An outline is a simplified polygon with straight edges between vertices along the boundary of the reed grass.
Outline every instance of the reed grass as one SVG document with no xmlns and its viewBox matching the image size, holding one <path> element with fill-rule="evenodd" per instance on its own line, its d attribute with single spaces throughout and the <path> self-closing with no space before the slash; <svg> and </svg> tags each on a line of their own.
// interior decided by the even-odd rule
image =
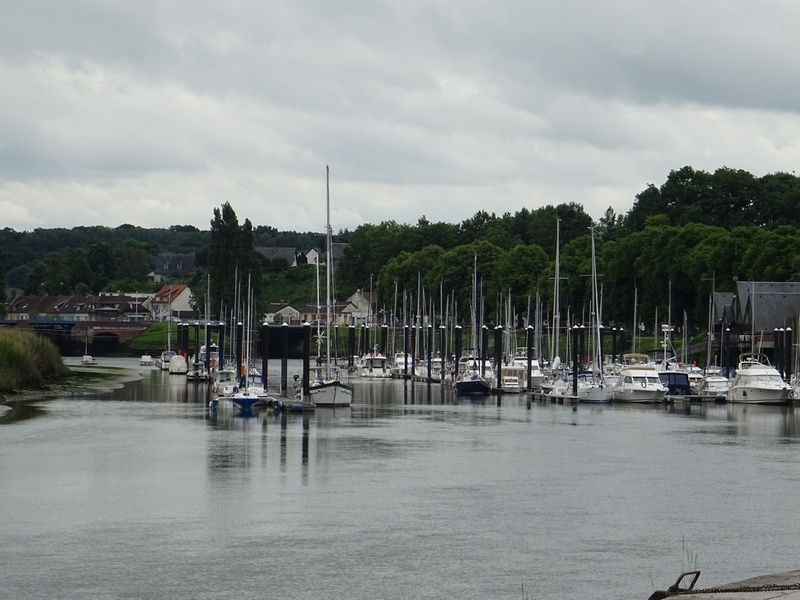
<svg viewBox="0 0 800 600">
<path fill-rule="evenodd" d="M 69 375 L 70 371 L 64 364 L 61 354 L 52 342 L 34 333 L 10 328 L 0 328 L 0 392 L 9 392 L 30 389 L 45 389 L 49 383 Z"/>
</svg>

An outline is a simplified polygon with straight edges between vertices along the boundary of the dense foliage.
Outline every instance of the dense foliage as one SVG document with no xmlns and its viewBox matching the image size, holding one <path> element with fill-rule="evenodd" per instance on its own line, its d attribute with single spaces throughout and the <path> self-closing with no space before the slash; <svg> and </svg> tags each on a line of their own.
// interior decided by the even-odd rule
<svg viewBox="0 0 800 600">
<path fill-rule="evenodd" d="M 41 389 L 49 382 L 65 375 L 70 371 L 64 364 L 60 354 L 54 344 L 45 338 L 32 332 L 0 327 L 0 392 L 8 392 L 23 389 Z"/>
<path fill-rule="evenodd" d="M 482 210 L 459 224 L 430 222 L 424 215 L 413 225 L 387 221 L 338 233 L 336 240 L 350 244 L 336 267 L 337 296 L 344 299 L 357 289 L 378 291 L 378 308 L 393 313 L 403 302 L 414 307 L 422 300 L 464 315 L 469 307 L 475 265 L 487 322 L 502 320 L 508 297 L 518 314 L 526 314 L 531 303 L 538 299 L 547 312 L 552 303 L 556 231 L 560 230 L 561 314 L 587 319 L 591 263 L 591 231 L 594 227 L 605 323 L 630 324 L 635 307 L 642 321 L 652 322 L 657 311 L 663 318 L 670 309 L 675 323 L 685 317 L 698 328 L 704 326 L 710 290 L 732 291 L 735 279 L 787 281 L 800 279 L 800 224 L 795 209 L 800 199 L 800 180 L 792 174 L 777 173 L 758 178 L 744 171 L 725 168 L 709 173 L 687 167 L 671 172 L 660 187 L 651 184 L 637 195 L 630 211 L 622 217 L 609 208 L 596 224 L 580 204 L 572 203 L 497 215 Z M 65 293 L 123 289 L 145 291 L 145 277 L 158 253 L 196 253 L 198 267 L 188 281 L 201 308 L 210 282 L 212 314 L 231 306 L 237 289 L 246 285 L 248 272 L 256 275 L 251 282 L 261 302 L 287 301 L 298 307 L 314 298 L 316 275 L 311 264 L 291 268 L 282 260 L 267 261 L 252 251 L 255 246 L 295 247 L 301 255 L 324 244 L 322 233 L 280 232 L 268 225 L 253 226 L 247 218 L 241 226 L 231 204 L 215 210 L 209 232 L 185 225 L 150 231 L 126 224 L 117 228 L 85 227 L 19 233 L 9 229 L 0 230 L 0 252 L 4 252 L 5 288 L 33 293 Z"/>
</svg>

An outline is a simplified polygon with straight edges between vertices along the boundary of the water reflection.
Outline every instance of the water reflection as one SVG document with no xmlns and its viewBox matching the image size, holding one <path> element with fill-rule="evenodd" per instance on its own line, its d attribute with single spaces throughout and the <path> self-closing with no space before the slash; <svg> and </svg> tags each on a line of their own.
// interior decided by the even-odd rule
<svg viewBox="0 0 800 600">
<path fill-rule="evenodd" d="M 751 569 L 744 554 L 780 570 L 797 552 L 797 537 L 789 524 L 795 513 L 800 481 L 791 474 L 798 460 L 798 426 L 795 408 L 705 404 L 660 406 L 562 405 L 518 395 L 454 398 L 449 387 L 399 381 L 355 382 L 354 406 L 296 414 L 260 408 L 245 416 L 235 409 L 208 410 L 208 389 L 156 371 L 107 395 L 18 406 L 0 421 L 38 419 L 0 430 L 4 451 L 0 466 L 10 518 L 0 528 L 4 540 L 12 536 L 9 572 L 17 591 L 31 581 L 47 586 L 40 597 L 56 597 L 65 590 L 82 590 L 87 581 L 111 582 L 106 589 L 92 589 L 92 597 L 120 597 L 141 583 L 141 575 L 160 565 L 170 565 L 176 598 L 197 597 L 197 581 L 204 580 L 218 597 L 249 582 L 241 597 L 257 597 L 270 588 L 276 597 L 382 597 L 390 584 L 406 597 L 512 597 L 519 581 L 536 581 L 537 597 L 559 599 L 585 597 L 623 581 L 631 597 L 647 597 L 654 587 L 636 576 L 654 571 L 656 585 L 673 577 L 684 531 L 691 544 L 709 543 L 700 549 L 717 571 L 708 581 L 733 581 L 737 575 L 718 568 Z M 384 578 L 344 576 L 356 563 L 389 573 Z M 119 549 L 127 550 L 128 570 L 118 571 Z M 271 549 L 269 570 L 262 569 L 265 543 Z M 56 557 L 47 548 L 55 546 L 73 549 Z"/>
<path fill-rule="evenodd" d="M 0 414 L 0 425 L 5 424 L 9 424 L 43 416 L 48 412 L 43 408 L 33 403 L 19 402 L 11 402 L 7 404 L 11 409 Z"/>
</svg>

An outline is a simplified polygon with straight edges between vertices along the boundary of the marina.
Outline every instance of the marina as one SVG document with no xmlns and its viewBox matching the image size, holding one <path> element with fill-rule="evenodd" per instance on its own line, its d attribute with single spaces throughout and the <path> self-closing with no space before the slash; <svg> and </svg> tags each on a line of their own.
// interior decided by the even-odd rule
<svg viewBox="0 0 800 600">
<path fill-rule="evenodd" d="M 129 364 L 144 377 L 109 392 L 24 404 L 0 416 L 0 464 L 5 514 L 0 530 L 7 552 L 2 580 L 4 592 L 15 598 L 151 597 L 192 598 L 409 598 L 519 598 L 523 588 L 528 598 L 564 599 L 602 597 L 643 599 L 674 581 L 677 573 L 701 567 L 703 588 L 795 568 L 800 542 L 795 522 L 800 480 L 792 475 L 800 459 L 800 414 L 791 406 L 696 403 L 681 405 L 574 405 L 532 401 L 528 393 L 457 397 L 450 386 L 397 380 L 355 380 L 352 406 L 296 414 L 264 408 L 246 417 L 233 410 L 208 410 L 209 386 L 192 384 L 155 367 L 138 368 L 138 359 L 106 359 L 99 368 Z M 290 373 L 300 370 L 300 361 L 289 361 Z M 270 366 L 270 379 L 280 378 Z"/>
</svg>

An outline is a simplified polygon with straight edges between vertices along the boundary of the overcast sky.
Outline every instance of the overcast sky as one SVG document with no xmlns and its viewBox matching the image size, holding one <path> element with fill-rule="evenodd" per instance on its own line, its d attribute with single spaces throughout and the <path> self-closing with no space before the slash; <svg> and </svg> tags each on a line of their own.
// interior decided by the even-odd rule
<svg viewBox="0 0 800 600">
<path fill-rule="evenodd" d="M 208 230 L 213 209 L 229 201 L 240 219 L 285 230 L 323 231 L 326 163 L 331 168 L 333 230 L 389 220 L 414 224 L 423 214 L 431 221 L 461 222 L 481 210 L 500 214 L 576 201 L 597 221 L 609 206 L 624 215 L 649 182 L 661 186 L 670 171 L 687 165 L 711 172 L 723 166 L 763 174 L 793 170 L 800 159 L 800 35 L 800 3 L 792 0 L 621 1 L 519 0 L 341 0 L 316 2 L 305 0 L 27 0 L 4 3 L 0 38 L 0 226 L 18 230 L 86 225 L 161 227 L 189 224 Z"/>
</svg>

